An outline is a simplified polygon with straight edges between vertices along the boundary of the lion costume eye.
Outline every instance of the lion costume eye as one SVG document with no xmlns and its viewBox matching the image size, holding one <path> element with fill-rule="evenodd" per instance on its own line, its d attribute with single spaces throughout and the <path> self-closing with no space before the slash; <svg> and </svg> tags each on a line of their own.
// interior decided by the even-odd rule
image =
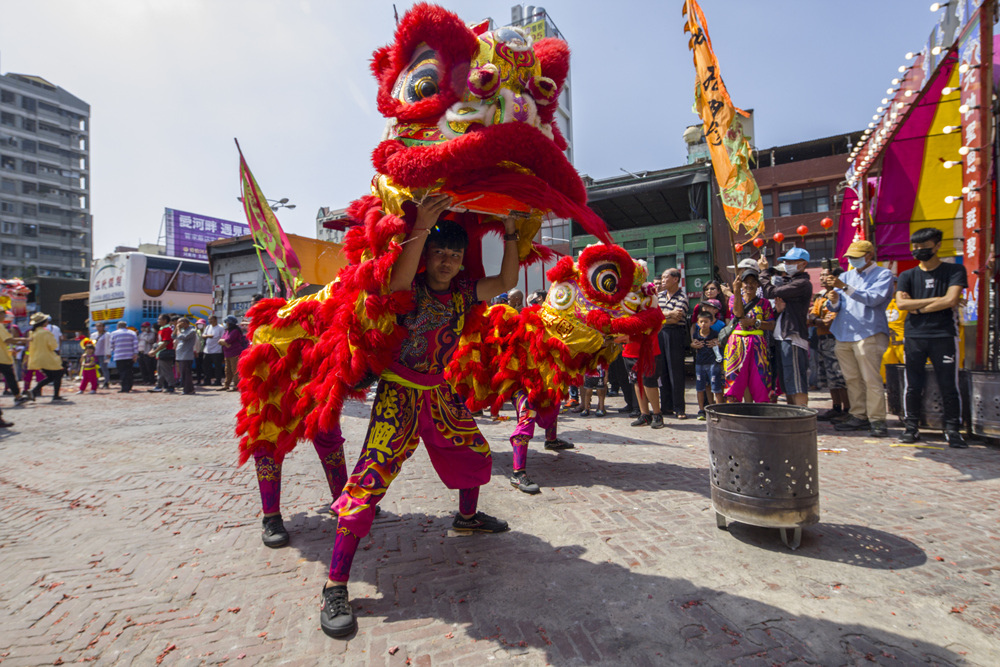
<svg viewBox="0 0 1000 667">
<path fill-rule="evenodd" d="M 567 283 L 558 283 L 551 286 L 548 294 L 547 301 L 549 305 L 558 310 L 566 310 L 572 305 L 575 299 L 575 291 L 571 285 Z"/>
<path fill-rule="evenodd" d="M 408 68 L 399 74 L 392 94 L 401 101 L 410 104 L 416 103 L 436 95 L 440 89 L 439 83 L 440 71 L 438 57 L 435 51 L 428 49 L 419 53 Z"/>
<path fill-rule="evenodd" d="M 591 267 L 588 272 L 588 280 L 593 288 L 606 297 L 611 297 L 617 292 L 620 278 L 620 272 L 617 264 L 610 262 L 604 262 Z"/>
</svg>

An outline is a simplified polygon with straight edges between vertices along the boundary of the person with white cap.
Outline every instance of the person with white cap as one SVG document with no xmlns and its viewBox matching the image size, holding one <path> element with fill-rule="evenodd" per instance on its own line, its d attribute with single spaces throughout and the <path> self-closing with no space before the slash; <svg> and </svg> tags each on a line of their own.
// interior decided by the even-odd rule
<svg viewBox="0 0 1000 667">
<path fill-rule="evenodd" d="M 845 254 L 852 269 L 827 282 L 834 288 L 828 294 L 827 309 L 838 314 L 829 327 L 836 340 L 835 351 L 848 391 L 850 417 L 834 426 L 839 431 L 869 431 L 872 436 L 883 437 L 888 435 L 886 424 L 886 403 L 880 371 L 881 360 L 889 343 L 889 330 L 885 309 L 893 295 L 894 278 L 890 271 L 875 264 L 875 247 L 869 240 L 856 240 L 849 247 Z"/>
<path fill-rule="evenodd" d="M 779 299 L 785 304 L 777 319 L 774 335 L 777 351 L 775 368 L 780 379 L 780 385 L 790 405 L 808 406 L 808 329 L 807 316 L 812 300 L 813 289 L 810 277 L 806 271 L 810 257 L 808 251 L 794 246 L 782 257 L 777 258 L 783 265 L 788 278 L 778 275 L 776 270 L 770 268 L 767 259 L 763 257 L 757 262 L 761 273 L 761 285 L 764 298 Z"/>
</svg>

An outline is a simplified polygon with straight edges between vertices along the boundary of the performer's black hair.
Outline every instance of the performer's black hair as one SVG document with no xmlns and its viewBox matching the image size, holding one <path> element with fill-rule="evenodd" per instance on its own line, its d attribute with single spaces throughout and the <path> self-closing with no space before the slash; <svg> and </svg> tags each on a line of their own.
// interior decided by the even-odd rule
<svg viewBox="0 0 1000 667">
<path fill-rule="evenodd" d="M 450 250 L 464 250 L 468 247 L 469 239 L 466 230 L 457 223 L 451 220 L 445 219 L 439 219 L 437 223 L 430 231 L 426 244 L 433 243 L 439 247 Z"/>
</svg>

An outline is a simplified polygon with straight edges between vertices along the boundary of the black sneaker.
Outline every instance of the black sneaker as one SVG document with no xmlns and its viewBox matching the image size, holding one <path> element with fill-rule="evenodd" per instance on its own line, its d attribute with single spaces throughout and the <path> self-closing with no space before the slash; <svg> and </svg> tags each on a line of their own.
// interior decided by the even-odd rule
<svg viewBox="0 0 1000 667">
<path fill-rule="evenodd" d="M 1 418 L 0 419 L 0 428 L 6 428 L 13 427 L 15 423 L 6 421 Z"/>
<path fill-rule="evenodd" d="M 883 421 L 872 420 L 870 423 L 870 435 L 874 437 L 888 437 L 888 432 L 886 423 Z"/>
<path fill-rule="evenodd" d="M 346 585 L 344 586 L 333 586 L 325 587 L 322 591 L 323 604 L 321 608 L 320 623 L 322 631 L 330 637 L 338 638 L 352 634 L 357 628 L 355 616 L 350 603 Z"/>
<path fill-rule="evenodd" d="M 651 429 L 661 429 L 665 427 L 662 414 L 653 414 L 651 418 Z"/>
<path fill-rule="evenodd" d="M 525 471 L 515 471 L 510 479 L 511 486 L 523 492 L 530 494 L 536 494 L 540 493 L 540 486 L 530 480 Z"/>
<path fill-rule="evenodd" d="M 635 419 L 641 416 L 641 411 L 636 408 L 629 412 L 629 413 L 628 417 Z"/>
<path fill-rule="evenodd" d="M 618 414 L 619 413 L 624 414 L 628 413 L 629 414 L 633 412 L 633 408 L 630 408 L 632 407 L 626 405 L 626 406 L 617 409 Z"/>
<path fill-rule="evenodd" d="M 63 397 L 59 396 L 54 396 L 51 398 L 51 402 L 59 402 L 66 401 L 67 399 Z"/>
<path fill-rule="evenodd" d="M 817 416 L 817 421 L 831 421 L 835 420 L 839 418 L 845 414 L 843 410 L 837 408 L 833 408 L 822 413 Z"/>
<path fill-rule="evenodd" d="M 588 417 L 592 414 L 589 408 L 585 408 L 579 412 L 579 416 L 584 417 Z"/>
<path fill-rule="evenodd" d="M 870 430 L 870 422 L 866 419 L 861 419 L 852 415 L 848 420 L 834 424 L 835 430 L 842 431 L 855 431 Z"/>
<path fill-rule="evenodd" d="M 578 405 L 574 405 L 570 408 L 570 412 L 576 413 L 580 413 L 584 411 L 585 407 L 581 404 L 576 404 Z"/>
<path fill-rule="evenodd" d="M 911 427 L 907 427 L 903 434 L 899 438 L 899 443 L 912 444 L 920 440 L 920 433 L 918 429 Z"/>
<path fill-rule="evenodd" d="M 955 430 L 949 430 L 945 432 L 945 438 L 948 443 L 948 446 L 952 448 L 967 448 L 968 445 L 959 431 Z"/>
<path fill-rule="evenodd" d="M 500 533 L 509 530 L 508 522 L 497 519 L 482 512 L 478 512 L 472 517 L 467 519 L 462 517 L 460 514 L 456 514 L 453 523 L 453 528 L 458 531 L 494 533 Z"/>
<path fill-rule="evenodd" d="M 652 423 L 652 419 L 650 415 L 646 414 L 640 414 L 630 425 L 634 427 L 639 427 L 648 425 Z M 662 423 L 662 414 L 660 417 Z"/>
<path fill-rule="evenodd" d="M 262 522 L 263 526 L 262 537 L 263 544 L 270 548 L 278 548 L 286 546 L 290 542 L 289 534 L 285 528 L 280 514 L 271 516 L 264 517 Z"/>
<path fill-rule="evenodd" d="M 594 411 L 593 415 L 598 418 L 605 417 L 607 413 L 605 410 L 599 408 Z"/>
<path fill-rule="evenodd" d="M 572 443 L 558 438 L 553 440 L 546 440 L 544 444 L 545 449 L 552 450 L 558 450 L 571 449 L 576 446 Z"/>
</svg>

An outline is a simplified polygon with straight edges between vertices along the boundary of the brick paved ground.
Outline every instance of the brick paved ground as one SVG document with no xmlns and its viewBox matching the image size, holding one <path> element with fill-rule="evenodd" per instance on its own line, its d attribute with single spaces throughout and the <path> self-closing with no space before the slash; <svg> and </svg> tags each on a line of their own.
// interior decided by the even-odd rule
<svg viewBox="0 0 1000 667">
<path fill-rule="evenodd" d="M 495 450 L 493 482 L 482 490 L 481 509 L 510 520 L 513 531 L 499 536 L 455 536 L 448 529 L 458 498 L 438 482 L 422 449 L 405 468 L 357 557 L 351 590 L 361 629 L 348 641 L 330 640 L 318 628 L 319 591 L 326 574 L 335 520 L 315 512 L 327 495 L 312 448 L 303 447 L 286 460 L 284 512 L 293 540 L 288 549 L 268 550 L 260 544 L 259 502 L 251 468 L 235 468 L 235 444 L 231 434 L 237 396 L 209 391 L 194 397 L 107 393 L 75 397 L 62 407 L 42 402 L 4 412 L 17 426 L 0 434 L 0 662 L 4 667 L 94 661 L 100 664 L 269 664 L 428 665 L 541 664 L 731 665 L 998 664 L 1000 451 L 979 446 L 967 450 L 896 448 L 864 436 L 842 437 L 820 425 L 820 446 L 848 451 L 821 455 L 822 521 L 805 532 L 801 549 L 792 553 L 781 544 L 776 531 L 737 525 L 718 531 L 711 508 L 705 425 L 691 420 L 660 431 L 630 428 L 626 417 L 565 418 L 561 434 L 577 443 L 576 450 L 555 454 L 533 442 L 528 471 L 544 487 L 541 496 L 526 496 L 508 486 L 510 423 L 480 421 Z M 365 407 L 354 405 L 345 420 L 349 456 L 355 457 L 363 434 Z"/>
</svg>

